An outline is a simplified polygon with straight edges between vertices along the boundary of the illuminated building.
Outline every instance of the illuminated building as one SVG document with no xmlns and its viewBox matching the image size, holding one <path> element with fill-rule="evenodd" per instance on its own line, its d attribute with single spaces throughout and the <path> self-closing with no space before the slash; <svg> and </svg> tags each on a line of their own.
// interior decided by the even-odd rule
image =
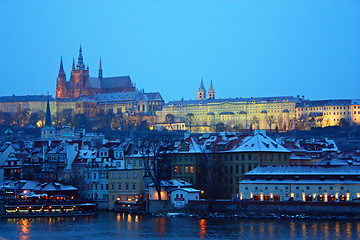
<svg viewBox="0 0 360 240">
<path fill-rule="evenodd" d="M 188 129 L 194 132 L 202 132 L 213 131 L 217 124 L 222 123 L 226 126 L 231 127 L 237 127 L 240 129 L 270 129 L 275 130 L 276 128 L 280 131 L 292 130 L 294 127 L 295 116 L 296 98 L 291 96 L 281 97 L 247 98 L 239 98 L 215 99 L 215 92 L 212 83 L 209 92 L 209 98 L 206 100 L 206 92 L 202 80 L 198 93 L 198 100 L 189 100 L 171 101 L 166 104 L 161 111 L 156 111 L 157 119 L 157 123 L 166 123 L 166 115 L 173 115 L 175 118 L 175 123 L 186 123 Z"/>
<path fill-rule="evenodd" d="M 324 166 L 317 165 L 315 166 L 260 166 L 245 174 L 245 178 L 239 183 L 239 195 L 241 200 L 268 201 L 307 201 L 311 202 L 350 201 L 360 198 L 360 185 L 359 178 L 360 166 L 332 166 L 328 165 Z"/>
<path fill-rule="evenodd" d="M 66 75 L 63 66 L 63 62 L 61 58 L 59 73 L 58 74 L 56 90 L 56 98 L 76 98 L 82 95 L 90 96 L 96 94 L 104 93 L 121 92 L 134 91 L 136 90 L 129 76 L 115 77 L 104 78 L 103 75 L 101 60 L 100 59 L 99 73 L 98 77 L 89 77 L 89 67 L 86 67 L 83 61 L 82 50 L 80 46 L 78 61 L 75 68 L 75 63 L 73 59 L 72 69 L 70 78 L 70 82 L 66 80 Z"/>
<path fill-rule="evenodd" d="M 297 119 L 305 118 L 314 120 L 314 124 L 319 127 L 353 125 L 360 125 L 360 99 L 335 99 L 333 100 L 320 100 L 316 101 L 308 100 L 300 100 L 296 107 L 296 115 Z"/>
</svg>

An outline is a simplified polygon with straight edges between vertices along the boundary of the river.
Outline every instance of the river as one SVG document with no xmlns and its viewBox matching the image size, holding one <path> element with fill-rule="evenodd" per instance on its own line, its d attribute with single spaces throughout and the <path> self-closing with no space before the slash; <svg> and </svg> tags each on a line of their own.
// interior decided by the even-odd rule
<svg viewBox="0 0 360 240">
<path fill-rule="evenodd" d="M 292 220 L 288 219 L 225 219 L 215 218 L 203 219 L 179 217 L 151 217 L 109 212 L 100 212 L 98 215 L 89 217 L 80 217 L 64 218 L 60 217 L 46 218 L 0 219 L 0 238 L 11 239 L 32 240 L 39 239 L 43 240 L 48 239 L 54 239 L 58 240 L 65 239 L 87 240 L 98 239 L 210 239 L 242 239 L 273 240 L 284 239 L 288 240 L 303 239 L 360 239 L 360 221 L 352 220 L 302 220 L 296 219 Z"/>
</svg>

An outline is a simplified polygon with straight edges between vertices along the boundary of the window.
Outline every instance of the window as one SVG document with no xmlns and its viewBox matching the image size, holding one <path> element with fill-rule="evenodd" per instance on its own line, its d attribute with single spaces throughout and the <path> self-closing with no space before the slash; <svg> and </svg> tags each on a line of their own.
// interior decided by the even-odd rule
<svg viewBox="0 0 360 240">
<path fill-rule="evenodd" d="M 130 184 L 126 183 L 125 188 L 127 190 L 129 190 L 129 185 Z"/>
<path fill-rule="evenodd" d="M 111 177 L 112 179 L 115 178 L 115 173 L 113 172 L 111 172 Z"/>
<path fill-rule="evenodd" d="M 136 172 L 133 172 L 132 174 L 132 178 L 136 178 Z"/>
<path fill-rule="evenodd" d="M 129 173 L 126 173 L 126 177 L 124 178 L 128 179 L 129 177 Z"/>
<path fill-rule="evenodd" d="M 174 173 L 178 173 L 178 166 L 174 166 Z"/>
<path fill-rule="evenodd" d="M 104 186 L 102 183 L 100 186 L 101 191 L 102 189 L 103 191 Z"/>
<path fill-rule="evenodd" d="M 255 154 L 254 160 L 257 161 L 258 159 L 258 154 Z"/>
<path fill-rule="evenodd" d="M 94 174 L 93 172 L 93 179 L 96 179 L 97 177 L 96 171 Z"/>
<path fill-rule="evenodd" d="M 185 166 L 185 173 L 188 173 L 189 171 L 189 167 L 187 166 Z"/>
<path fill-rule="evenodd" d="M 118 189 L 121 190 L 122 188 L 122 184 L 120 183 L 118 183 Z"/>
<path fill-rule="evenodd" d="M 183 171 L 183 167 L 181 165 L 179 168 L 179 172 L 181 175 Z"/>
<path fill-rule="evenodd" d="M 248 154 L 248 160 L 252 160 L 252 155 L 250 154 Z"/>
<path fill-rule="evenodd" d="M 194 167 L 192 165 L 190 168 L 190 173 L 194 173 Z"/>
<path fill-rule="evenodd" d="M 115 185 L 113 184 L 111 184 L 111 189 L 114 190 L 115 189 Z"/>
<path fill-rule="evenodd" d="M 136 184 L 134 182 L 132 185 L 132 189 L 135 190 L 136 190 Z"/>
<path fill-rule="evenodd" d="M 118 174 L 118 178 L 121 179 L 122 177 L 122 175 L 120 171 Z"/>
</svg>

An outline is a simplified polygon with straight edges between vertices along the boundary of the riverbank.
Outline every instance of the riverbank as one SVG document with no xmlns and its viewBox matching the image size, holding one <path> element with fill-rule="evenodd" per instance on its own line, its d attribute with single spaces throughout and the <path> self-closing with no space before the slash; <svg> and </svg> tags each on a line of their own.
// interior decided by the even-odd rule
<svg viewBox="0 0 360 240">
<path fill-rule="evenodd" d="M 173 211 L 175 210 L 164 209 L 153 212 L 152 216 L 161 216 L 170 217 L 177 216 L 203 218 L 255 218 L 266 219 L 270 218 L 281 219 L 360 219 L 360 202 L 265 202 L 243 201 L 209 201 L 201 200 L 199 201 L 189 201 L 188 205 L 184 209 Z"/>
</svg>

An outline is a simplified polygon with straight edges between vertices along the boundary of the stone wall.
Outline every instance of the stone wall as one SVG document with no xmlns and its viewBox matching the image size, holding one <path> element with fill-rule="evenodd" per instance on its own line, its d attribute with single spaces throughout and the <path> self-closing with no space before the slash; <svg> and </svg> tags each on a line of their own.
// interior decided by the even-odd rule
<svg viewBox="0 0 360 240">
<path fill-rule="evenodd" d="M 241 201 L 203 201 L 189 201 L 187 208 L 188 211 L 198 213 L 205 213 L 212 212 L 232 214 L 253 214 L 257 215 L 278 214 L 288 214 L 292 215 L 303 214 L 313 216 L 321 216 L 338 215 L 345 216 L 360 217 L 360 202 L 329 202 L 325 203 L 313 202 L 263 202 Z"/>
<path fill-rule="evenodd" d="M 148 212 L 150 213 L 154 213 L 158 212 L 165 211 L 173 210 L 174 208 L 174 207 L 171 202 L 172 201 L 164 200 L 150 200 L 147 202 L 148 206 Z"/>
</svg>

